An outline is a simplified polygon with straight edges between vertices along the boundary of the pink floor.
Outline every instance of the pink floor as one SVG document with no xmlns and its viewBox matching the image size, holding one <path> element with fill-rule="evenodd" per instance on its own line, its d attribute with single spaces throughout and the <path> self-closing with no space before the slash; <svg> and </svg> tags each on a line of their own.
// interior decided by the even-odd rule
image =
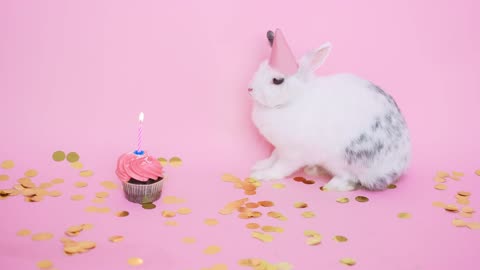
<svg viewBox="0 0 480 270">
<path fill-rule="evenodd" d="M 480 79 L 477 68 L 480 61 L 479 2 L 474 0 L 452 1 L 308 1 L 304 3 L 272 1 L 150 1 L 7 1 L 0 2 L 0 164 L 11 159 L 15 165 L 10 169 L 0 168 L 0 189 L 10 189 L 30 168 L 39 171 L 33 180 L 37 185 L 60 177 L 66 181 L 49 189 L 61 191 L 60 197 L 45 197 L 44 201 L 29 203 L 20 195 L 0 200 L 0 270 L 35 270 L 39 261 L 50 260 L 58 270 L 103 269 L 146 269 L 187 270 L 250 269 L 237 263 L 242 259 L 259 258 L 272 264 L 287 263 L 295 270 L 339 269 L 392 270 L 423 270 L 478 269 L 477 257 L 480 246 L 480 230 L 466 227 L 456 227 L 451 223 L 456 217 L 472 224 L 480 223 L 480 214 L 468 218 L 431 205 L 436 201 L 458 205 L 454 195 L 459 191 L 471 191 L 469 207 L 480 212 L 480 177 L 474 174 L 480 167 L 480 121 Z M 352 72 L 372 80 L 394 96 L 405 115 L 412 134 L 413 156 L 411 168 L 394 189 L 381 192 L 356 191 L 348 193 L 323 192 L 319 189 L 328 179 L 314 179 L 316 184 L 306 185 L 289 179 L 262 183 L 256 195 L 248 196 L 220 178 L 226 172 L 245 179 L 253 163 L 269 155 L 270 147 L 257 133 L 250 120 L 251 101 L 246 90 L 250 79 L 260 61 L 269 56 L 265 30 L 281 27 L 297 57 L 328 40 L 333 44 L 332 53 L 319 73 Z M 146 210 L 123 199 L 122 189 L 106 190 L 100 183 L 104 181 L 118 182 L 114 173 L 117 156 L 136 146 L 137 115 L 145 111 L 143 138 L 145 149 L 155 156 L 168 158 L 179 156 L 184 163 L 179 167 L 165 166 L 169 181 L 165 183 L 163 198 L 174 196 L 185 200 L 180 204 L 168 204 L 160 200 L 154 210 Z M 217 213 L 226 203 L 246 197 L 251 201 L 270 200 L 275 207 L 258 209 L 263 215 L 251 221 Z M 80 241 L 94 241 L 97 247 L 87 253 L 66 256 L 60 241 L 68 227 L 86 223 L 95 225 L 72 239 Z M 93 171 L 93 176 L 84 178 L 66 162 L 52 161 L 52 153 L 57 150 L 78 152 L 85 170 Z M 273 242 L 263 242 L 252 237 L 248 222 L 281 227 L 284 232 L 272 232 Z M 446 179 L 447 190 L 436 190 L 434 178 L 439 170 L 464 172 L 460 180 Z M 306 243 L 305 230 L 315 230 L 323 237 L 320 245 L 311 246 Z M 162 216 L 162 210 L 175 211 L 187 207 L 193 212 L 169 218 Z M 41 232 L 53 233 L 54 238 L 44 241 L 32 241 L 32 235 Z M 92 202 L 96 192 L 107 191 L 110 196 L 102 203 Z M 107 213 L 92 213 L 84 210 L 91 205 L 110 209 Z M 268 216 L 269 211 L 281 212 L 288 220 L 282 221 Z M 131 257 L 142 258 L 143 264 L 136 267 L 127 264 Z M 339 260 L 346 257 L 356 260 L 354 267 L 341 264 Z M 125 236 L 122 242 L 112 243 L 107 239 L 114 235 Z M 331 239 L 336 235 L 346 236 L 348 241 L 340 243 Z M 204 254 L 210 246 L 219 246 L 217 254 Z M 292 205 L 297 202 L 307 202 L 308 208 L 298 209 Z M 354 198 L 360 195 L 370 198 L 366 203 L 357 202 Z M 21 229 L 31 230 L 30 236 L 16 236 Z M 205 225 L 205 219 L 218 219 L 216 226 Z M 87 181 L 88 187 L 77 188 L 74 184 L 79 181 Z M 84 194 L 84 200 L 72 201 L 70 196 Z M 335 202 L 338 197 L 349 197 L 350 203 Z M 397 218 L 400 212 L 410 213 L 410 219 Z M 128 217 L 116 217 L 118 211 L 129 211 Z M 195 243 L 183 243 L 184 237 L 194 237 Z M 304 211 L 314 212 L 313 218 L 302 217 Z M 285 183 L 284 189 L 273 188 L 274 183 Z"/>
</svg>

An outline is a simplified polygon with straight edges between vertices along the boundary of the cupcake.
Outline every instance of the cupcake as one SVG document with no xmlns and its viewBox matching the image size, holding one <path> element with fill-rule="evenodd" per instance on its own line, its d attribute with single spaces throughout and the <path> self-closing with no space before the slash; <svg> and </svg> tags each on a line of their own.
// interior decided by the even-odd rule
<svg viewBox="0 0 480 270">
<path fill-rule="evenodd" d="M 116 173 L 118 177 L 122 182 L 125 196 L 129 201 L 137 203 L 150 203 L 160 199 L 164 177 L 163 174 L 163 166 L 155 158 L 142 151 L 136 151 L 123 154 L 118 158 Z"/>
</svg>

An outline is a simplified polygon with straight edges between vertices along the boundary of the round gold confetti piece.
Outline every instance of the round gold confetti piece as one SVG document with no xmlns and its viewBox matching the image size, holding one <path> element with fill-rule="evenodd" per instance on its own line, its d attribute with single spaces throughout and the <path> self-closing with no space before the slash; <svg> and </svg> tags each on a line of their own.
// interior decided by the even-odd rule
<svg viewBox="0 0 480 270">
<path fill-rule="evenodd" d="M 411 214 L 406 212 L 400 212 L 402 213 L 399 213 L 398 212 L 397 217 L 403 219 L 407 219 L 411 218 Z"/>
<path fill-rule="evenodd" d="M 77 162 L 80 158 L 81 157 L 77 154 L 79 153 L 73 152 L 71 152 L 67 154 L 66 158 L 68 162 L 72 163 Z"/>
<path fill-rule="evenodd" d="M 328 191 L 326 190 L 328 189 L 323 186 L 322 185 L 319 189 L 322 191 Z"/>
<path fill-rule="evenodd" d="M 178 226 L 178 222 L 174 220 L 168 220 L 164 222 L 164 225 L 169 226 Z"/>
<path fill-rule="evenodd" d="M 469 222 L 471 223 L 467 223 L 467 227 L 471 229 L 480 229 L 480 222 Z"/>
<path fill-rule="evenodd" d="M 438 184 L 433 187 L 438 190 L 443 190 L 447 189 L 447 186 L 444 184 Z"/>
<path fill-rule="evenodd" d="M 117 235 L 109 237 L 109 241 L 113 243 L 115 243 L 120 242 L 124 240 L 124 237 L 119 235 Z"/>
<path fill-rule="evenodd" d="M 311 185 L 315 183 L 315 181 L 313 180 L 304 180 L 303 183 L 309 185 Z"/>
<path fill-rule="evenodd" d="M 30 169 L 28 170 L 23 174 L 27 177 L 34 177 L 38 175 L 38 172 L 34 169 Z"/>
<path fill-rule="evenodd" d="M 66 156 L 64 152 L 62 151 L 55 151 L 52 155 L 53 160 L 57 162 L 60 162 L 64 160 Z"/>
<path fill-rule="evenodd" d="M 97 192 L 96 195 L 97 198 L 107 198 L 109 195 L 109 193 L 107 192 Z"/>
<path fill-rule="evenodd" d="M 335 237 L 334 235 L 334 240 L 338 242 L 344 242 L 348 241 L 348 238 L 344 236 L 340 235 L 336 235 Z"/>
<path fill-rule="evenodd" d="M 129 212 L 127 211 L 119 211 L 121 212 L 117 212 L 116 215 L 118 217 L 125 217 L 129 215 Z"/>
<path fill-rule="evenodd" d="M 307 212 L 303 212 L 302 215 L 304 218 L 311 218 L 315 217 L 315 213 L 314 213 L 310 211 L 305 211 Z"/>
<path fill-rule="evenodd" d="M 363 196 L 356 196 L 355 199 L 356 201 L 361 202 L 368 202 L 369 200 L 367 197 Z"/>
<path fill-rule="evenodd" d="M 105 202 L 105 198 L 95 198 L 91 200 L 93 201 L 91 202 L 96 203 L 104 203 Z"/>
<path fill-rule="evenodd" d="M 43 189 L 47 189 L 53 186 L 53 183 L 49 182 L 43 182 L 45 183 L 41 183 L 39 186 L 39 188 Z"/>
<path fill-rule="evenodd" d="M 245 189 L 244 194 L 249 195 L 255 195 L 256 193 L 256 191 L 254 190 L 246 190 Z"/>
<path fill-rule="evenodd" d="M 9 180 L 9 176 L 5 174 L 0 174 L 0 181 L 5 181 Z"/>
<path fill-rule="evenodd" d="M 213 265 L 213 266 L 208 269 L 210 270 L 228 270 L 228 266 L 224 264 L 217 264 Z"/>
<path fill-rule="evenodd" d="M 157 159 L 160 163 L 162 166 L 166 166 L 168 162 L 167 159 L 161 157 Z"/>
<path fill-rule="evenodd" d="M 447 181 L 445 180 L 447 179 L 443 178 L 436 176 L 434 179 L 435 182 L 440 183 L 444 183 Z"/>
<path fill-rule="evenodd" d="M 79 201 L 84 199 L 84 195 L 78 194 L 74 195 L 73 195 L 69 198 L 74 201 Z"/>
<path fill-rule="evenodd" d="M 438 171 L 436 175 L 438 177 L 444 178 L 449 176 L 449 173 L 444 171 Z"/>
<path fill-rule="evenodd" d="M 476 170 L 475 173 L 477 176 L 480 176 L 480 169 L 478 170 Z"/>
<path fill-rule="evenodd" d="M 307 244 L 310 245 L 317 245 L 321 243 L 322 237 L 318 235 L 318 237 L 316 234 L 315 236 L 309 237 L 307 239 Z"/>
<path fill-rule="evenodd" d="M 189 214 L 193 211 L 189 208 L 183 207 L 184 208 L 179 208 L 177 211 L 178 214 L 187 215 L 185 214 Z"/>
<path fill-rule="evenodd" d="M 218 224 L 219 223 L 217 219 L 212 218 L 208 218 L 204 220 L 204 223 L 209 226 L 214 226 Z"/>
<path fill-rule="evenodd" d="M 246 203 L 245 206 L 248 208 L 258 208 L 259 206 L 260 205 L 254 202 L 248 202 L 250 203 Z"/>
<path fill-rule="evenodd" d="M 298 182 L 302 182 L 306 180 L 304 177 L 294 177 L 293 180 Z"/>
<path fill-rule="evenodd" d="M 175 204 L 184 203 L 185 201 L 184 199 L 176 197 L 177 196 L 167 196 L 162 199 L 164 203 L 169 204 Z"/>
<path fill-rule="evenodd" d="M 270 207 L 274 206 L 274 203 L 271 201 L 259 201 L 258 204 L 263 207 Z"/>
<path fill-rule="evenodd" d="M 354 259 L 350 258 L 343 258 L 339 261 L 343 264 L 350 266 L 352 266 L 356 264 L 356 261 Z"/>
<path fill-rule="evenodd" d="M 51 269 L 49 268 L 53 267 L 53 263 L 49 260 L 44 260 L 37 262 L 37 264 L 36 264 L 39 269 Z"/>
<path fill-rule="evenodd" d="M 275 183 L 271 186 L 276 189 L 281 189 L 285 188 L 285 184 L 281 183 Z"/>
<path fill-rule="evenodd" d="M 345 197 L 340 197 L 342 198 L 338 198 L 337 197 L 336 202 L 341 203 L 347 203 L 349 202 L 349 198 Z"/>
<path fill-rule="evenodd" d="M 456 212 L 458 211 L 458 207 L 457 206 L 452 204 L 448 204 L 447 206 L 446 204 L 445 210 L 451 212 Z"/>
<path fill-rule="evenodd" d="M 156 205 L 152 203 L 144 203 L 143 205 L 142 203 L 142 208 L 150 210 L 156 208 Z"/>
<path fill-rule="evenodd" d="M 78 183 L 77 181 L 74 185 L 78 188 L 82 188 L 88 186 L 88 183 L 80 181 Z"/>
<path fill-rule="evenodd" d="M 77 233 L 82 231 L 83 230 L 83 226 L 79 225 L 74 225 L 76 226 L 71 226 L 68 228 L 67 229 L 68 232 L 73 233 Z"/>
<path fill-rule="evenodd" d="M 308 206 L 308 204 L 304 202 L 296 202 L 295 204 L 294 202 L 294 207 L 297 208 L 307 208 Z"/>
<path fill-rule="evenodd" d="M 70 162 L 70 166 L 75 169 L 79 170 L 83 168 L 83 164 L 79 161 L 71 163 Z"/>
<path fill-rule="evenodd" d="M 82 230 L 88 230 L 93 229 L 94 225 L 92 224 L 83 224 L 80 226 L 84 229 Z"/>
<path fill-rule="evenodd" d="M 467 191 L 459 191 L 457 194 L 464 197 L 467 197 L 471 195 L 471 193 Z"/>
<path fill-rule="evenodd" d="M 452 176 L 461 177 L 465 176 L 464 175 L 464 173 L 463 172 L 453 171 L 452 174 Z"/>
<path fill-rule="evenodd" d="M 49 233 L 37 233 L 32 236 L 32 240 L 36 241 L 40 241 L 49 240 L 53 238 L 53 234 Z"/>
<path fill-rule="evenodd" d="M 115 183 L 111 181 L 105 181 L 101 182 L 101 184 L 104 188 L 109 189 L 117 189 L 118 187 L 119 186 Z"/>
<path fill-rule="evenodd" d="M 321 237 L 321 236 L 318 232 L 311 230 L 305 230 L 304 233 L 304 235 L 308 237 L 312 237 L 316 236 L 317 237 Z"/>
<path fill-rule="evenodd" d="M 221 250 L 222 249 L 218 246 L 212 245 L 213 246 L 208 246 L 208 247 L 204 249 L 203 253 L 209 255 L 211 255 L 219 253 Z"/>
<path fill-rule="evenodd" d="M 62 195 L 62 192 L 61 192 L 57 190 L 53 191 L 50 191 L 48 194 L 49 196 L 54 197 L 58 197 Z"/>
<path fill-rule="evenodd" d="M 183 243 L 188 244 L 192 244 L 196 242 L 196 239 L 193 237 L 184 237 L 182 240 Z"/>
<path fill-rule="evenodd" d="M 173 157 L 169 160 L 169 164 L 174 167 L 178 167 L 182 165 L 182 160 L 178 157 Z"/>
<path fill-rule="evenodd" d="M 177 216 L 175 215 L 177 214 L 173 211 L 164 210 L 163 212 L 162 210 L 162 216 L 169 218 Z"/>
<path fill-rule="evenodd" d="M 23 230 L 19 230 L 16 234 L 18 236 L 27 236 L 31 234 L 31 231 L 27 229 L 21 229 Z"/>
<path fill-rule="evenodd" d="M 13 161 L 11 160 L 6 160 L 2 162 L 0 166 L 4 169 L 10 169 L 14 167 L 15 165 Z"/>
<path fill-rule="evenodd" d="M 246 224 L 246 227 L 249 229 L 256 229 L 260 227 L 260 225 L 256 223 L 250 223 Z"/>
<path fill-rule="evenodd" d="M 394 184 L 390 184 L 386 187 L 389 189 L 395 189 L 397 186 Z"/>
<path fill-rule="evenodd" d="M 474 212 L 474 209 L 471 207 L 466 206 L 462 208 L 462 212 L 471 214 L 472 213 Z"/>
<path fill-rule="evenodd" d="M 59 184 L 64 183 L 64 179 L 60 178 L 56 178 L 50 181 L 52 182 L 50 183 L 55 184 Z"/>
<path fill-rule="evenodd" d="M 462 212 L 459 214 L 463 217 L 468 218 L 470 218 L 474 215 L 472 213 L 468 213 Z"/>
<path fill-rule="evenodd" d="M 445 208 L 446 206 L 446 204 L 442 202 L 436 201 L 437 202 L 433 202 L 432 205 L 436 207 Z"/>
<path fill-rule="evenodd" d="M 80 171 L 79 175 L 82 177 L 90 177 L 94 175 L 93 171 L 89 170 L 82 170 L 84 171 Z"/>
<path fill-rule="evenodd" d="M 137 266 L 143 264 L 143 259 L 137 257 L 133 257 L 128 259 L 128 264 L 132 266 Z"/>
<path fill-rule="evenodd" d="M 452 219 L 452 224 L 457 227 L 463 227 L 467 225 L 467 224 L 464 220 L 458 219 L 454 219 L 453 221 Z"/>
</svg>

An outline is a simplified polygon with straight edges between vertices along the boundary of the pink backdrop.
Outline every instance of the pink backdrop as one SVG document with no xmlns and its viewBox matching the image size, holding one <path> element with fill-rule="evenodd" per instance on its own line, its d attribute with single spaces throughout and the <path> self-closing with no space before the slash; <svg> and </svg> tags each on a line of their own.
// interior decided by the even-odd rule
<svg viewBox="0 0 480 270">
<path fill-rule="evenodd" d="M 71 181 L 62 188 L 65 197 L 34 205 L 17 198 L 0 201 L 1 221 L 0 257 L 6 269 L 35 269 L 35 261 L 51 258 L 60 269 L 128 269 L 125 259 L 135 253 L 145 259 L 144 269 L 201 269 L 218 262 L 237 270 L 239 258 L 256 256 L 275 261 L 288 261 L 298 269 L 344 269 L 337 259 L 352 255 L 358 262 L 356 269 L 474 269 L 474 250 L 479 248 L 479 232 L 451 226 L 452 217 L 431 206 L 432 201 L 451 198 L 457 189 L 480 190 L 480 179 L 472 173 L 480 167 L 479 152 L 480 79 L 477 66 L 480 61 L 479 2 L 473 0 L 455 1 L 301 1 L 199 1 L 0 1 L 0 162 L 11 158 L 18 165 L 8 174 L 14 179 L 20 177 L 25 169 L 36 168 L 46 179 L 61 176 Z M 395 97 L 405 115 L 411 129 L 414 151 L 413 167 L 396 190 L 380 193 L 358 191 L 347 196 L 366 194 L 372 199 L 368 205 L 353 203 L 341 207 L 333 200 L 340 195 L 319 193 L 318 189 L 287 182 L 287 188 L 279 191 L 266 188 L 260 195 L 284 205 L 286 214 L 296 215 L 292 202 L 303 200 L 317 206 L 317 219 L 293 218 L 283 226 L 291 229 L 272 243 L 261 243 L 251 238 L 241 222 L 235 217 L 217 217 L 216 212 L 226 203 L 243 195 L 218 179 L 223 172 L 230 172 L 245 178 L 253 162 L 267 155 L 270 148 L 257 134 L 250 120 L 251 101 L 246 91 L 248 82 L 260 61 L 269 55 L 265 31 L 281 27 L 297 57 L 328 40 L 333 44 L 332 53 L 319 73 L 353 72 L 376 82 Z M 185 163 L 178 169 L 167 168 L 171 177 L 164 193 L 186 198 L 195 213 L 178 220 L 185 227 L 165 228 L 159 211 L 169 208 L 160 204 L 152 213 L 128 204 L 118 191 L 109 201 L 111 208 L 128 209 L 132 214 L 120 223 L 115 218 L 91 216 L 72 204 L 67 195 L 75 192 L 72 184 L 78 176 L 67 166 L 54 164 L 50 157 L 54 150 L 77 151 L 83 163 L 96 172 L 94 181 L 113 180 L 116 156 L 135 147 L 138 112 L 145 111 L 144 146 L 153 154 L 166 157 L 178 155 Z M 57 240 L 40 244 L 16 237 L 15 232 L 21 227 L 55 232 L 59 238 L 63 229 L 89 218 L 101 228 L 90 237 L 105 237 L 113 229 L 133 239 L 123 245 L 99 247 L 92 252 L 74 257 L 63 256 Z M 352 239 L 341 248 L 331 241 L 315 248 L 305 245 L 302 233 L 308 227 L 315 227 L 326 236 L 341 232 Z M 465 171 L 464 181 L 455 182 L 448 191 L 434 191 L 432 177 L 440 169 Z M 223 252 L 209 257 L 201 253 L 201 247 L 211 243 L 223 246 Z M 187 247 L 179 240 L 185 233 L 198 237 L 198 247 Z M 214 229 L 201 224 L 208 215 L 220 219 L 223 225 Z M 412 220 L 398 220 L 395 216 L 398 211 L 412 212 Z M 472 197 L 471 207 L 480 206 L 480 200 Z M 0 183 L 0 188 L 11 186 L 12 180 Z M 33 210 L 45 216 L 31 219 Z"/>
</svg>

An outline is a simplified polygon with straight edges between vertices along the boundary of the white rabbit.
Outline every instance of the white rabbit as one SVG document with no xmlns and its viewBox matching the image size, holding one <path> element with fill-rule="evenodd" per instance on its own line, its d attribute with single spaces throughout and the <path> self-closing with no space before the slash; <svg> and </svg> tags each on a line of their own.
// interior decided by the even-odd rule
<svg viewBox="0 0 480 270">
<path fill-rule="evenodd" d="M 252 114 L 253 121 L 260 132 L 275 148 L 270 157 L 257 163 L 252 170 L 251 177 L 260 180 L 275 180 L 287 177 L 299 169 L 304 168 L 306 173 L 313 174 L 319 173 L 318 167 L 334 176 L 325 187 L 327 190 L 344 191 L 354 190 L 358 186 L 373 190 L 383 190 L 390 184 L 395 182 L 408 168 L 411 156 L 411 148 L 408 128 L 399 108 L 393 98 L 371 82 L 350 74 L 339 74 L 322 77 L 314 75 L 315 70 L 321 66 L 331 49 L 330 42 L 307 54 L 297 63 L 286 42 L 281 31 L 277 29 L 275 33 L 269 31 L 267 35 L 272 49 L 270 58 L 261 63 L 248 89 L 255 102 Z"/>
</svg>

